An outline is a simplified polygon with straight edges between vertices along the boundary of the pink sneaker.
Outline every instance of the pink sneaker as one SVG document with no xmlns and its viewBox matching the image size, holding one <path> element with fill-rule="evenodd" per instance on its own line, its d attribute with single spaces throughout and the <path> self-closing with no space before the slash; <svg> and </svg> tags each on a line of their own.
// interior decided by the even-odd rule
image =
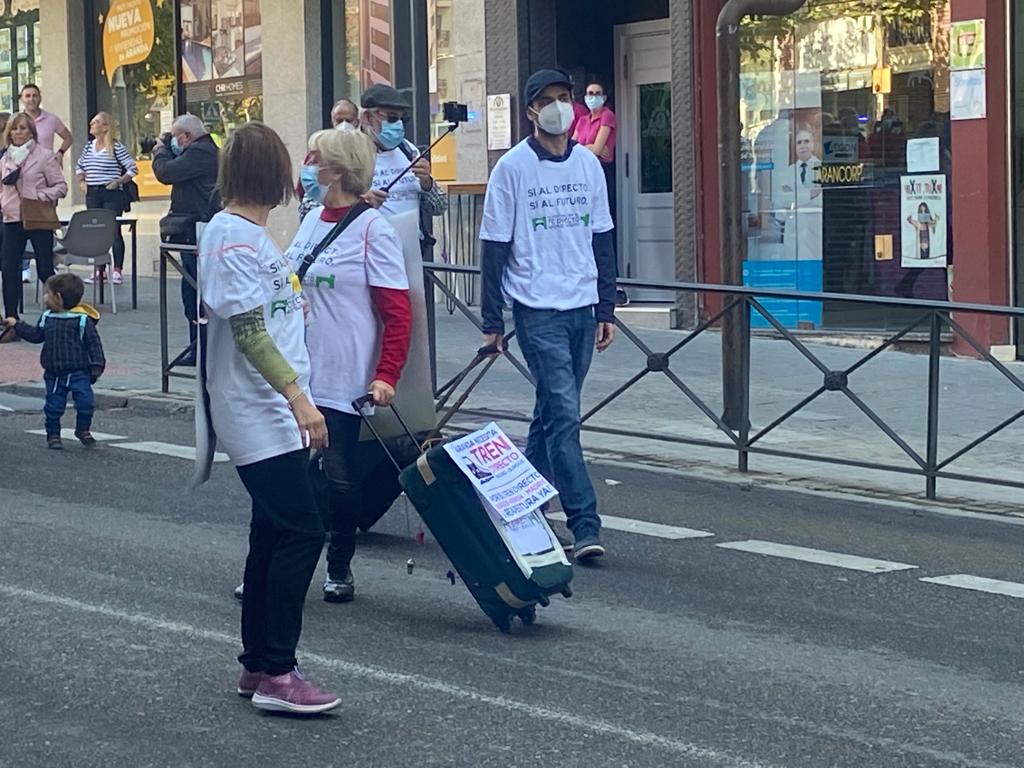
<svg viewBox="0 0 1024 768">
<path fill-rule="evenodd" d="M 262 710 L 300 714 L 317 714 L 329 711 L 339 706 L 341 702 L 339 697 L 321 690 L 303 677 L 297 669 L 289 673 L 277 676 L 264 675 L 252 698 L 252 705 Z"/>
<path fill-rule="evenodd" d="M 251 672 L 243 667 L 237 687 L 237 692 L 239 696 L 250 698 L 254 695 L 259 686 L 266 676 L 264 672 Z"/>
</svg>

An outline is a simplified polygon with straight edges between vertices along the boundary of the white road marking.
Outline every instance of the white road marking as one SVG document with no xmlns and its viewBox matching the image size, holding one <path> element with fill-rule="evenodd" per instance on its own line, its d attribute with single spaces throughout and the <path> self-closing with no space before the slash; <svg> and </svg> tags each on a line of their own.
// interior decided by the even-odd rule
<svg viewBox="0 0 1024 768">
<path fill-rule="evenodd" d="M 632 729 L 609 722 L 452 684 L 425 676 L 392 671 L 381 667 L 363 665 L 304 651 L 302 655 L 304 662 L 328 668 L 347 676 L 381 683 L 401 689 L 412 688 L 490 707 L 548 723 L 556 722 L 569 728 L 618 739 L 645 747 L 658 748 L 707 765 L 718 765 L 730 768 L 772 768 L 767 764 L 743 759 L 689 742 L 648 731 Z M 4 585 L 0 585 L 0 595 L 56 606 L 84 613 L 99 615 L 163 633 L 169 632 L 237 647 L 237 636 L 202 628 L 185 622 L 172 621 L 149 615 L 118 610 L 109 606 L 89 603 L 53 594 Z"/>
<path fill-rule="evenodd" d="M 115 443 L 111 447 L 133 451 L 174 457 L 194 461 L 196 457 L 196 449 L 192 446 L 186 446 L 156 441 L 139 441 L 137 442 Z M 226 462 L 230 460 L 227 454 L 216 452 L 214 456 L 214 461 L 220 463 Z"/>
<path fill-rule="evenodd" d="M 757 540 L 728 542 L 715 545 L 722 548 L 776 557 L 803 561 L 818 564 L 871 573 L 879 573 L 915 569 L 919 566 L 903 563 L 881 560 L 815 549 Z"/>
<path fill-rule="evenodd" d="M 8 407 L 1 404 L 0 405 L 0 411 L 7 412 L 14 412 L 14 409 Z"/>
<path fill-rule="evenodd" d="M 921 578 L 919 581 L 963 589 L 1007 596 L 1017 598 L 1024 598 L 1024 584 L 987 578 L 964 574 L 953 574 L 942 576 Z"/>
<path fill-rule="evenodd" d="M 128 437 L 93 431 L 91 434 L 96 440 L 102 442 L 128 439 Z M 73 429 L 66 428 L 61 430 L 61 438 L 68 440 L 76 440 Z M 26 430 L 27 434 L 43 436 L 47 434 L 45 430 Z"/>
<path fill-rule="evenodd" d="M 661 524 L 601 514 L 602 528 L 672 540 L 714 537 L 714 533 L 682 527 Z M 561 512 L 554 512 L 546 515 L 547 519 L 566 522 L 566 515 Z"/>
</svg>

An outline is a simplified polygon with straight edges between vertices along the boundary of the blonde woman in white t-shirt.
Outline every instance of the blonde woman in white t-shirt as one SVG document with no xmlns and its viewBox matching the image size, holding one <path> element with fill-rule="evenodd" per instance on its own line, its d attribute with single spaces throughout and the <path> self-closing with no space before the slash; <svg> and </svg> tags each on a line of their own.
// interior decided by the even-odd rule
<svg viewBox="0 0 1024 768">
<path fill-rule="evenodd" d="M 323 455 L 324 472 L 329 483 L 330 531 L 327 578 L 322 591 L 327 602 L 348 602 L 354 598 L 355 589 L 351 566 L 360 501 L 361 480 L 357 473 L 357 455 L 361 418 L 351 403 L 369 393 L 375 405 L 385 406 L 390 403 L 409 349 L 412 319 L 402 244 L 396 231 L 381 213 L 366 206 L 307 268 L 302 287 L 310 306 L 306 339 L 311 361 L 311 391 L 313 400 L 326 419 L 330 442 Z M 287 254 L 295 270 L 339 221 L 343 222 L 371 185 L 376 155 L 372 140 L 363 133 L 326 130 L 312 135 L 303 177 L 318 188 L 311 192 L 324 203 L 307 214 Z"/>
<path fill-rule="evenodd" d="M 250 123 L 234 131 L 221 151 L 218 187 L 226 208 L 207 224 L 199 245 L 198 268 L 208 327 L 203 367 L 210 419 L 219 445 L 229 454 L 253 503 L 242 607 L 242 672 L 236 689 L 259 709 L 312 715 L 336 708 L 341 699 L 314 686 L 298 672 L 295 653 L 301 630 L 304 600 L 323 545 L 324 531 L 308 476 L 309 449 L 327 446 L 326 423 L 309 397 L 309 357 L 305 345 L 304 303 L 298 279 L 265 229 L 270 210 L 290 199 L 293 186 L 289 153 L 276 133 L 264 125 Z"/>
</svg>

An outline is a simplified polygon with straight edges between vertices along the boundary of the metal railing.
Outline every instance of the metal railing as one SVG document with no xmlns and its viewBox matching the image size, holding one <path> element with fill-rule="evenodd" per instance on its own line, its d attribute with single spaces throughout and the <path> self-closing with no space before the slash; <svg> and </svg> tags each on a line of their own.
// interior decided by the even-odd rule
<svg viewBox="0 0 1024 768">
<path fill-rule="evenodd" d="M 196 344 L 193 342 L 171 357 L 169 333 L 168 267 L 178 272 L 182 280 L 187 281 L 194 287 L 198 285 L 185 269 L 181 261 L 172 254 L 195 253 L 198 247 L 194 244 L 162 243 L 160 252 L 159 273 L 159 296 L 161 375 L 161 392 L 167 394 L 170 390 L 170 378 L 195 379 Z M 185 367 L 191 370 L 178 370 Z"/>
<path fill-rule="evenodd" d="M 1024 381 L 989 352 L 954 315 L 979 315 L 1024 320 L 1024 308 L 831 293 L 764 289 L 731 285 L 623 280 L 620 285 L 721 297 L 722 308 L 664 351 L 656 351 L 619 317 L 618 332 L 647 358 L 640 370 L 625 372 L 623 382 L 582 415 L 582 429 L 595 433 L 735 451 L 738 471 L 747 472 L 752 454 L 914 475 L 924 478 L 926 498 L 935 500 L 937 480 L 944 479 L 1024 489 L 1024 481 L 952 471 L 949 466 L 1024 417 L 1024 398 L 998 424 L 956 450 L 942 456 L 939 449 L 940 362 L 946 335 L 951 332 L 1024 396 Z M 765 305 L 764 299 L 868 305 L 912 312 L 912 317 L 852 363 L 834 369 L 796 333 L 785 327 Z M 921 328 L 927 335 L 927 408 L 924 451 L 916 450 L 902 434 L 854 391 L 850 375 Z M 847 458 L 765 445 L 765 438 L 828 392 L 840 393 L 910 460 L 907 465 Z M 771 328 L 817 370 L 822 382 L 787 410 L 761 428 L 751 428 L 751 314 L 761 316 Z M 740 329 L 741 357 L 734 374 L 740 377 L 739 428 L 731 428 L 672 365 L 673 358 L 696 339 L 718 325 L 731 312 Z M 661 375 L 690 401 L 722 436 L 717 440 L 656 433 L 595 424 L 594 417 L 612 406 L 622 395 L 650 375 Z M 529 422 L 528 415 L 463 408 L 467 400 L 501 356 L 533 385 L 527 366 L 506 346 L 500 357 L 478 358 L 434 390 L 440 425 L 445 426 L 460 412 L 477 417 Z M 453 290 L 451 275 L 478 275 L 479 267 L 424 263 L 426 283 L 442 294 L 450 306 L 481 330 L 480 316 Z M 430 350 L 436 366 L 436 347 Z"/>
</svg>

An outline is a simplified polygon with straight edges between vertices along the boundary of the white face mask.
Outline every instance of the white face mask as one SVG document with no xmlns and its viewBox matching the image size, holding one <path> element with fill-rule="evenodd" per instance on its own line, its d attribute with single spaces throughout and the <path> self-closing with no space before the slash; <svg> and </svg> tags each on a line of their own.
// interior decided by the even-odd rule
<svg viewBox="0 0 1024 768">
<path fill-rule="evenodd" d="M 537 112 L 537 123 L 544 132 L 556 136 L 561 136 L 568 132 L 574 119 L 574 112 L 571 104 L 563 101 L 555 101 L 547 105 Z"/>
</svg>

